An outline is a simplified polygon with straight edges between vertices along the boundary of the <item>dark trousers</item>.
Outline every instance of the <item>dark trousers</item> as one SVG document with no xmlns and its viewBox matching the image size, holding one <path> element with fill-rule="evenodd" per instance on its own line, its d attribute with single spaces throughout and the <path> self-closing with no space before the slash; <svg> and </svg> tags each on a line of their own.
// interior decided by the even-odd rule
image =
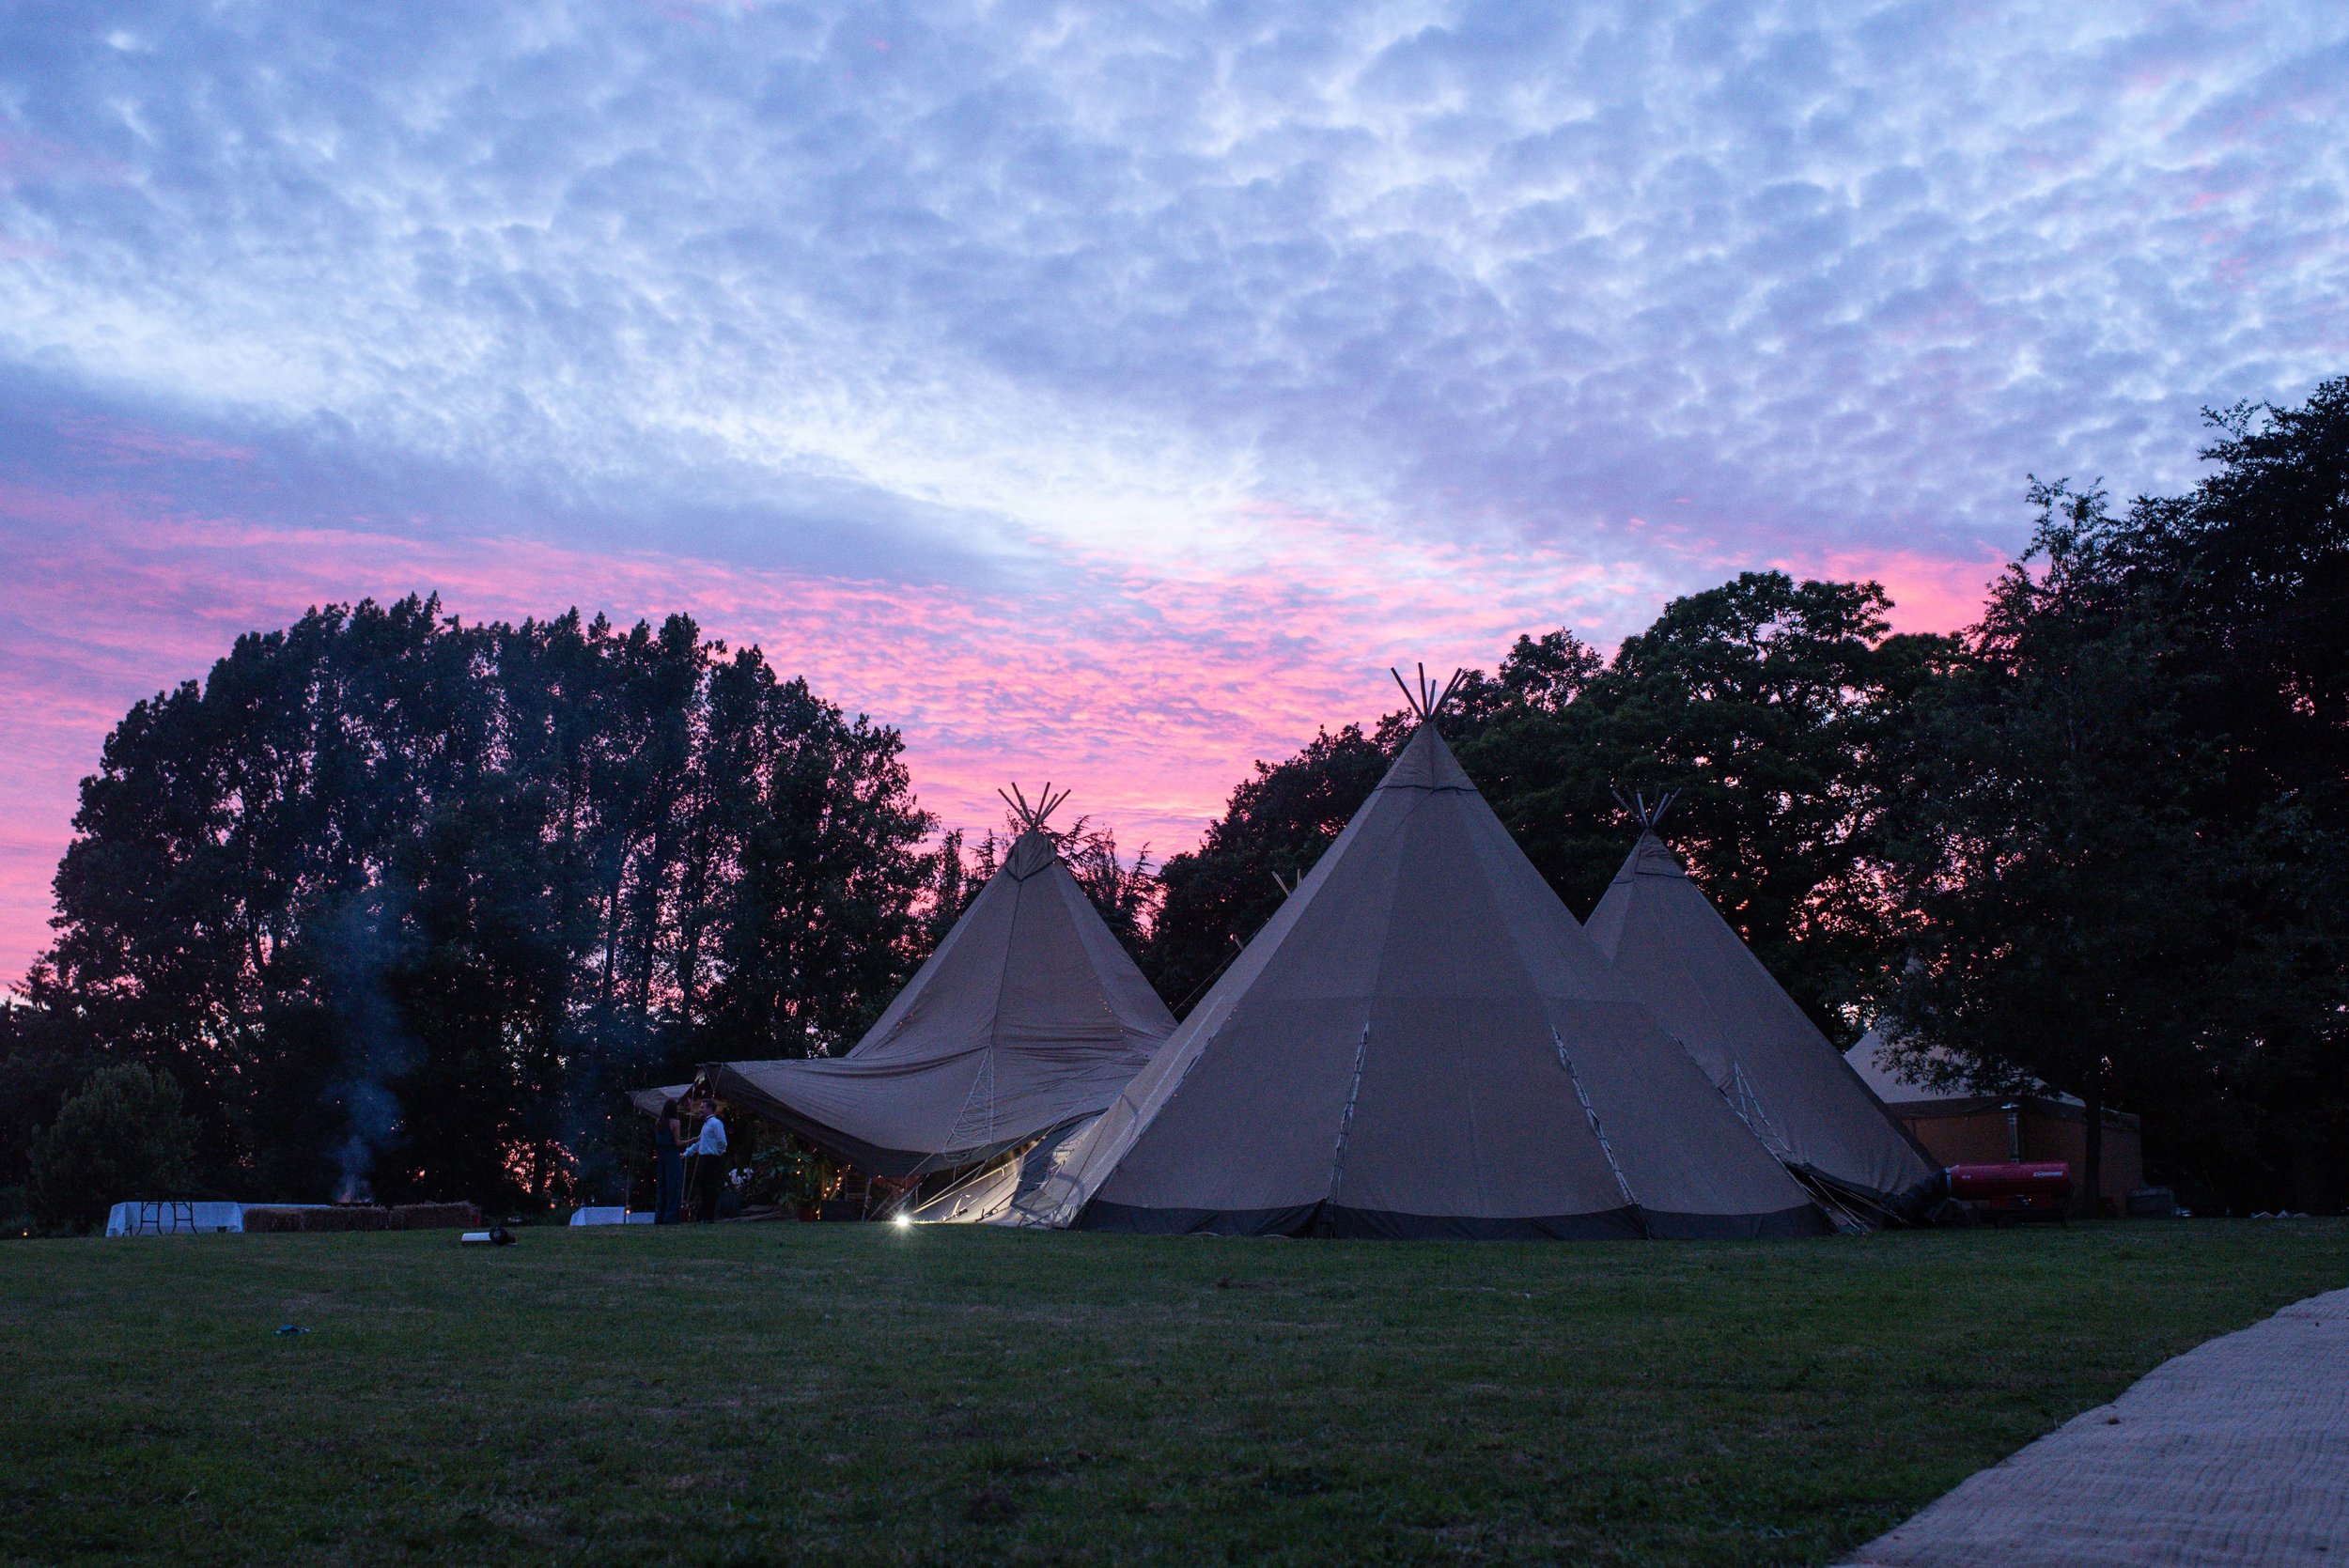
<svg viewBox="0 0 2349 1568">
<path fill-rule="evenodd" d="M 712 1222 L 716 1219 L 721 1183 L 724 1162 L 722 1156 L 694 1156 L 689 1160 L 689 1189 L 693 1219 L 697 1222 Z"/>
<path fill-rule="evenodd" d="M 658 1152 L 656 1224 L 674 1224 L 679 1221 L 684 1193 L 684 1164 L 682 1155 L 676 1149 L 663 1149 Z"/>
</svg>

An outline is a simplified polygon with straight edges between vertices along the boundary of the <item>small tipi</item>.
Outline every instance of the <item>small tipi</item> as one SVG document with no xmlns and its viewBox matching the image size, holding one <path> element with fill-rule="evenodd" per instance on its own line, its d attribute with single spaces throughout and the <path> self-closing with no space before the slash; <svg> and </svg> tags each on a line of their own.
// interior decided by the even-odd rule
<svg viewBox="0 0 2349 1568">
<path fill-rule="evenodd" d="M 1416 1236 L 1743 1236 L 1815 1234 L 1825 1219 L 1595 950 L 1466 776 L 1433 722 L 1442 702 L 1423 679 L 1408 696 L 1420 722 L 1386 776 L 1328 851 L 1152 1061 L 1014 1210 L 1016 1221 L 1139 1232 Z"/>
<path fill-rule="evenodd" d="M 1059 854 L 1045 820 L 1063 800 L 1048 787 L 1034 806 L 1016 787 L 1006 798 L 1022 828 L 996 872 L 879 1020 L 853 1048 L 839 1058 L 719 1063 L 712 1076 L 718 1094 L 747 1110 L 783 1125 L 871 1174 L 901 1178 L 970 1166 L 1099 1112 L 1145 1063 L 1174 1026 L 1172 1016 L 1102 920 Z"/>
<path fill-rule="evenodd" d="M 1654 809 L 1640 800 L 1641 836 L 1586 925 L 1592 938 L 1766 1146 L 1791 1170 L 1832 1191 L 1906 1219 L 1929 1206 L 1938 1172 L 1885 1110 L 1882 1103 L 1729 925 L 1654 830 L 1669 797 Z"/>
</svg>

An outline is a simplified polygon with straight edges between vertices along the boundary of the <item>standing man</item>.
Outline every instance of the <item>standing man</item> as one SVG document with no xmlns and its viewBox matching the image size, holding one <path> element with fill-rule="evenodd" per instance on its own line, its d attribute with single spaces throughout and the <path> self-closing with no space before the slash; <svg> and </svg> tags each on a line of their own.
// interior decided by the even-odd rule
<svg viewBox="0 0 2349 1568">
<path fill-rule="evenodd" d="M 707 1112 L 690 1154 L 689 1180 L 693 1219 L 698 1222 L 713 1222 L 717 1217 L 718 1201 L 727 1145 L 726 1132 L 715 1100 L 707 1103 Z"/>
</svg>

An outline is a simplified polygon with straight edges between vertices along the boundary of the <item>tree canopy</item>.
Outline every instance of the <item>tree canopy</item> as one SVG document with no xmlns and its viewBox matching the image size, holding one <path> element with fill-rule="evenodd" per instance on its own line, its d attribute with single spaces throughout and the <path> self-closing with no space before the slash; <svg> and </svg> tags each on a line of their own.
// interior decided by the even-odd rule
<svg viewBox="0 0 2349 1568">
<path fill-rule="evenodd" d="M 31 974 L 28 1000 L 115 1057 L 149 1063 L 180 1084 L 200 1127 L 199 1169 L 213 1187 L 257 1195 L 314 1195 L 366 1183 L 386 1196 L 458 1194 L 543 1203 L 597 1181 L 611 1152 L 618 1091 L 709 1058 L 802 1054 L 831 1048 L 879 1008 L 922 946 L 922 908 L 939 871 L 893 732 L 776 675 L 757 648 L 728 651 L 682 616 L 624 629 L 579 618 L 467 626 L 413 598 L 314 611 L 287 631 L 243 637 L 207 677 L 136 706 L 108 738 L 56 879 L 58 937 Z"/>
<path fill-rule="evenodd" d="M 183 1112 L 179 1086 L 170 1077 L 135 1063 L 120 1063 L 99 1069 L 60 1107 L 54 1126 L 37 1135 L 31 1154 L 31 1204 L 36 1218 L 50 1229 L 90 1229 L 103 1222 L 112 1203 L 131 1194 L 164 1198 L 184 1193 L 194 1178 L 194 1122 Z"/>
<path fill-rule="evenodd" d="M 2213 473 L 2185 496 L 2139 498 L 2116 515 L 2101 488 L 2033 483 L 2040 517 L 2026 558 L 2005 571 L 1912 735 L 1890 860 L 1907 925 L 1884 955 L 1885 1001 L 1914 1058 L 1936 1052 L 1961 1070 L 2025 1075 L 2097 1105 L 2120 1103 L 2144 1113 L 2153 1143 L 2206 1191 L 2262 1185 L 2307 1203 L 2341 1202 L 2341 1152 L 2349 1133 L 2349 379 L 2325 383 L 2303 408 L 2214 411 Z"/>
</svg>

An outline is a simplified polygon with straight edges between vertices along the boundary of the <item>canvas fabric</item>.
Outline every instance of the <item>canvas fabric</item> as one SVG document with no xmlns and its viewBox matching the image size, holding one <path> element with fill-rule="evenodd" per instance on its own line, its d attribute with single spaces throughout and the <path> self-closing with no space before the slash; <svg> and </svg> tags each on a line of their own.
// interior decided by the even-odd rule
<svg viewBox="0 0 2349 1568">
<path fill-rule="evenodd" d="M 1517 847 L 1431 724 L 1423 724 L 1336 842 L 1152 1061 L 1013 1209 L 1019 1222 L 1145 1232 L 1423 1236 L 1750 1235 L 1816 1233 L 1821 1214 L 1631 993 Z"/>
<path fill-rule="evenodd" d="M 1007 1223 L 1014 1203 L 1026 1196 L 1050 1173 L 1070 1141 L 1081 1137 L 1093 1119 L 1088 1116 L 1011 1151 L 990 1164 L 975 1167 L 944 1191 L 924 1200 L 907 1211 L 909 1219 L 921 1223 Z"/>
<path fill-rule="evenodd" d="M 726 1100 L 784 1126 L 873 1174 L 899 1177 L 964 1168 L 1098 1112 L 1147 1061 L 1174 1026 L 1172 1017 L 1092 905 L 1046 834 L 1032 830 L 1016 840 L 1001 867 L 876 1024 L 849 1052 L 840 1058 L 735 1062 L 715 1064 L 715 1088 Z"/>
<path fill-rule="evenodd" d="M 665 1104 L 672 1100 L 680 1099 L 691 1091 L 691 1082 L 640 1089 L 628 1092 L 629 1102 L 638 1110 L 645 1114 L 657 1117 Z"/>
<path fill-rule="evenodd" d="M 1883 1104 L 1727 923 L 1667 846 L 1651 831 L 1643 832 L 1587 924 L 1590 935 L 1642 1000 L 1783 1164 L 1837 1188 L 1904 1212 L 1918 1207 L 1932 1192 L 1937 1170 L 1885 1110 Z"/>
</svg>

